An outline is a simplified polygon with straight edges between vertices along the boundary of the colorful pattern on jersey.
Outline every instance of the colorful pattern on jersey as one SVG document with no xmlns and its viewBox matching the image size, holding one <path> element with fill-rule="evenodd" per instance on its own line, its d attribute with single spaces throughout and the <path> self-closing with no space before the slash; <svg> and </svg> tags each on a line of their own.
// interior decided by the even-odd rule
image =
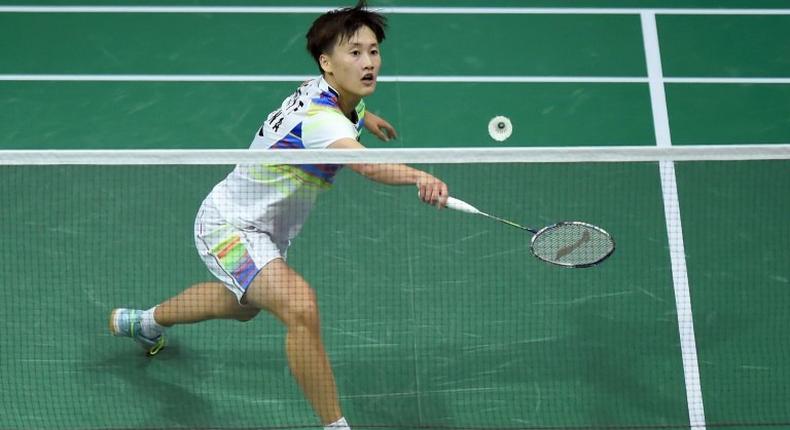
<svg viewBox="0 0 790 430">
<path fill-rule="evenodd" d="M 272 186 L 278 186 L 277 190 L 280 194 L 289 195 L 297 189 L 293 182 L 309 185 L 303 190 L 308 193 L 310 188 L 329 188 L 332 184 L 324 180 L 317 176 L 306 172 L 302 166 L 298 165 L 260 165 L 249 168 L 248 173 L 251 178 L 260 182 L 271 182 L 272 174 L 276 177 L 284 176 L 291 179 L 291 182 L 287 181 L 277 185 L 272 184 Z"/>
<path fill-rule="evenodd" d="M 333 184 L 336 173 L 344 166 L 333 164 L 306 164 L 302 165 L 296 165 L 297 168 L 310 175 L 322 181 L 326 184 Z M 337 95 L 331 92 L 322 91 L 320 96 L 312 99 L 312 102 L 308 111 L 308 115 L 323 111 L 328 111 L 339 115 L 343 115 L 338 107 L 338 100 Z M 302 124 L 300 123 L 289 132 L 286 136 L 274 144 L 270 149 L 304 149 L 304 145 L 302 139 Z M 356 112 L 359 120 L 357 130 L 361 129 L 364 123 L 364 118 L 365 108 L 364 103 L 360 102 L 356 108 Z"/>
<path fill-rule="evenodd" d="M 322 91 L 319 97 L 313 98 L 312 101 L 314 106 L 327 106 L 338 112 L 339 112 L 337 95 L 331 92 Z"/>
<path fill-rule="evenodd" d="M 302 139 L 302 124 L 300 123 L 289 132 L 284 138 L 274 144 L 270 149 L 304 149 L 304 145 Z"/>
<path fill-rule="evenodd" d="M 246 239 L 253 240 L 252 234 L 245 236 L 244 229 L 250 227 L 266 234 L 277 244 L 287 244 L 299 234 L 321 191 L 329 187 L 340 166 L 322 165 L 271 165 L 250 160 L 250 163 L 240 163 L 215 187 L 207 198 L 217 208 L 219 215 L 233 231 L 210 232 L 212 239 L 208 249 L 221 256 L 214 260 L 240 288 L 247 286 L 258 269 L 250 258 L 263 259 Z M 250 149 L 312 149 L 325 148 L 338 139 L 358 139 L 365 108 L 361 100 L 355 108 L 357 117 L 348 118 L 343 115 L 337 105 L 340 97 L 322 77 L 304 83 L 290 97 L 285 99 L 280 108 L 270 113 L 253 139 Z M 242 236 L 231 238 L 235 233 Z M 221 242 L 222 246 L 214 247 Z"/>
<path fill-rule="evenodd" d="M 216 246 L 212 248 L 212 253 L 217 259 L 225 271 L 232 276 L 240 288 L 245 291 L 260 270 L 255 264 L 243 243 L 239 234 L 234 233 Z"/>
</svg>

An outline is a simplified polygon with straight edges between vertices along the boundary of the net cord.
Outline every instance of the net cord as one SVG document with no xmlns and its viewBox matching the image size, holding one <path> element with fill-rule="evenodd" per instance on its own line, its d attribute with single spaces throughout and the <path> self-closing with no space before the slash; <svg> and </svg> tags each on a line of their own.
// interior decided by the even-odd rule
<svg viewBox="0 0 790 430">
<path fill-rule="evenodd" d="M 236 149 L 225 150 L 205 149 L 81 150 L 0 150 L 0 165 L 225 165 L 246 163 L 269 164 L 343 164 L 364 163 L 375 164 L 398 163 L 424 163 L 447 164 L 470 163 L 550 163 L 691 161 L 768 160 L 790 159 L 790 144 L 773 144 L 769 145 L 710 145 L 665 147 L 643 146 L 569 147 L 473 148 L 403 149 L 378 149 L 346 150 L 328 149 L 307 151 L 299 149 L 258 150 Z"/>
</svg>

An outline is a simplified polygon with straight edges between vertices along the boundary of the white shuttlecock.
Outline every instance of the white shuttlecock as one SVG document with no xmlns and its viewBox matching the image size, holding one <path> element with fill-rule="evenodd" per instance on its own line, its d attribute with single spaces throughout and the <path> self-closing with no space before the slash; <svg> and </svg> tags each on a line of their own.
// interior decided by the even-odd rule
<svg viewBox="0 0 790 430">
<path fill-rule="evenodd" d="M 507 139 L 511 136 L 513 130 L 512 125 L 510 119 L 504 116 L 497 116 L 492 118 L 488 125 L 489 134 L 494 140 L 499 141 L 503 141 Z"/>
</svg>

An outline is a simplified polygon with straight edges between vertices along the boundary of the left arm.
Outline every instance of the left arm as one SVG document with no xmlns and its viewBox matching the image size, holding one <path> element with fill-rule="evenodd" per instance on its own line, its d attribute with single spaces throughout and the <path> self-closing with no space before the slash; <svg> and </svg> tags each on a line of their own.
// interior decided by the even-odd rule
<svg viewBox="0 0 790 430">
<path fill-rule="evenodd" d="M 392 139 L 397 139 L 397 133 L 392 125 L 382 118 L 368 111 L 366 111 L 364 119 L 364 125 L 366 129 L 381 140 L 387 142 Z"/>
</svg>

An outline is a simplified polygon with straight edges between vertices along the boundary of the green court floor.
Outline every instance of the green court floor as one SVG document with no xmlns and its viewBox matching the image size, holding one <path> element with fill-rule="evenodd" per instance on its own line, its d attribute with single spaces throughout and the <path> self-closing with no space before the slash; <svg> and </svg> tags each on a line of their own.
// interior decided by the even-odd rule
<svg viewBox="0 0 790 430">
<path fill-rule="evenodd" d="M 661 181 L 657 163 L 418 165 L 445 180 L 454 194 L 492 212 L 537 225 L 574 217 L 599 224 L 616 235 L 616 255 L 598 268 L 577 271 L 548 267 L 530 256 L 526 237 L 488 220 L 420 205 L 411 188 L 386 187 L 342 170 L 335 186 L 321 197 L 305 229 L 289 250 L 289 261 L 316 289 L 321 309 L 323 336 L 333 363 L 344 411 L 354 428 L 690 429 Z M 266 314 L 249 323 L 215 321 L 172 329 L 168 349 L 149 360 L 131 342 L 109 336 L 106 318 L 113 306 L 148 307 L 210 276 L 193 249 L 193 220 L 203 197 L 233 166 L 1 166 L 0 171 L 0 321 L 0 429 L 318 428 L 317 422 L 290 375 L 284 353 L 282 325 Z M 790 373 L 787 366 L 790 295 L 790 163 L 785 161 L 677 162 L 675 167 L 707 428 L 763 430 L 790 427 Z M 0 12 L 0 75 L 78 75 L 308 75 L 317 72 L 303 48 L 303 34 L 314 14 L 53 14 Z M 0 80 L 0 149 L 246 148 L 263 118 L 292 91 L 297 82 L 75 82 Z M 419 83 L 382 81 L 367 106 L 395 124 L 401 138 L 386 145 L 363 133 L 362 142 L 372 147 L 654 146 L 656 142 L 648 82 Z M 384 50 L 384 76 L 511 76 L 643 78 L 647 75 L 639 15 L 442 15 L 394 14 Z M 790 78 L 790 15 L 752 16 L 657 15 L 664 77 Z M 668 83 L 666 93 L 673 145 L 790 143 L 790 83 Z M 708 7 L 708 2 L 567 2 L 457 1 L 458 6 Z M 487 137 L 487 120 L 500 113 L 514 120 L 514 137 L 500 144 Z M 721 7 L 790 8 L 788 1 L 727 1 Z M 428 6 L 420 2 L 386 1 L 378 6 Z M 202 4 L 176 0 L 172 5 Z"/>
</svg>

